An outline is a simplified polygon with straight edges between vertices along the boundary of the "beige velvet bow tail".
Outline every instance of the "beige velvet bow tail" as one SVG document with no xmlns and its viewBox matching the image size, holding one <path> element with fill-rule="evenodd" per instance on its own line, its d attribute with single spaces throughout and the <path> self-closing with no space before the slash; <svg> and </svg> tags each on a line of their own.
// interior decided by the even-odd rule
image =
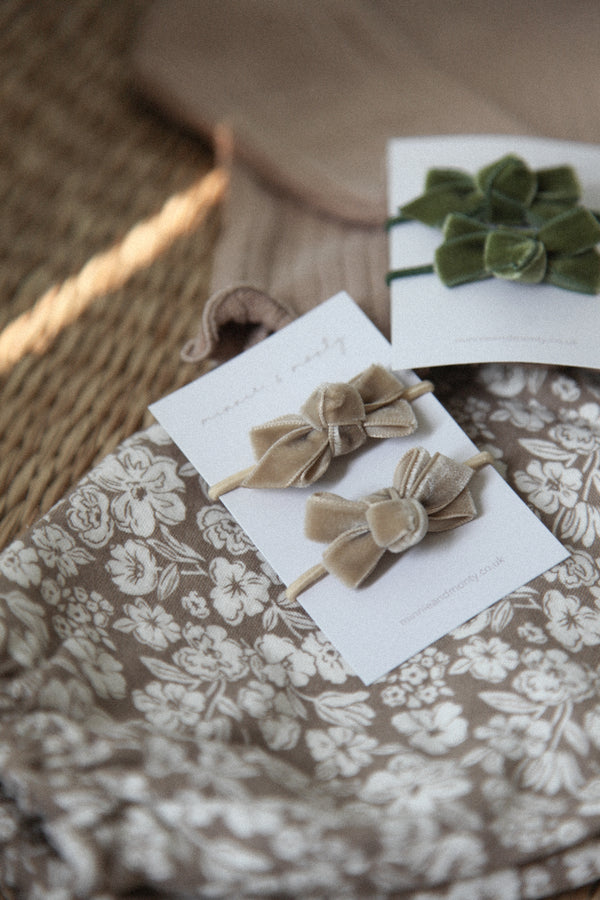
<svg viewBox="0 0 600 900">
<path fill-rule="evenodd" d="M 335 576 L 350 588 L 357 588 L 370 575 L 386 552 L 402 553 L 422 540 L 426 534 L 451 530 L 471 521 L 477 513 L 468 485 L 475 471 L 493 460 L 489 453 L 481 453 L 464 463 L 457 462 L 439 453 L 432 456 L 423 448 L 414 448 L 403 456 L 396 467 L 392 486 L 355 501 L 348 500 L 329 492 L 317 492 L 307 500 L 305 532 L 310 539 L 328 544 L 321 563 L 292 583 L 287 590 L 288 597 L 294 598 L 314 582 L 328 573 Z"/>
<path fill-rule="evenodd" d="M 257 460 L 256 464 L 213 485 L 208 493 L 212 500 L 237 487 L 256 488 L 306 487 L 322 477 L 334 458 L 351 452 L 363 445 L 370 438 L 383 439 L 408 435 L 417 428 L 417 419 L 409 402 L 434 389 L 430 382 L 423 382 L 408 388 L 399 382 L 392 373 L 380 365 L 373 365 L 346 383 L 328 383 L 320 386 L 310 395 L 298 414 L 284 415 L 252 429 L 250 433 L 252 448 Z"/>
</svg>

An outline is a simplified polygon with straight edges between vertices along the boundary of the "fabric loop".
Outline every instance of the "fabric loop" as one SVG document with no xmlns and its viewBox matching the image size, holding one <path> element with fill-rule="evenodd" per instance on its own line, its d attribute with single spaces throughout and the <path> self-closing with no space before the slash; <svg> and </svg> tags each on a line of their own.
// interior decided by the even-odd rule
<svg viewBox="0 0 600 900">
<path fill-rule="evenodd" d="M 351 452 L 365 443 L 368 438 L 384 438 L 404 436 L 413 432 L 417 426 L 416 417 L 410 403 L 402 397 L 407 389 L 387 370 L 379 365 L 373 365 L 347 383 L 331 383 L 320 386 L 310 395 L 298 414 L 279 417 L 251 430 L 250 437 L 257 463 L 241 484 L 245 487 L 302 487 L 311 484 L 323 475 L 334 458 Z"/>
<path fill-rule="evenodd" d="M 540 230 L 499 228 L 483 225 L 467 216 L 454 214 L 447 217 L 444 227 L 444 241 L 436 250 L 434 266 L 440 280 L 449 287 L 490 277 L 525 283 L 548 283 L 566 289 L 594 295 L 600 290 L 600 256 L 594 246 L 600 241 L 600 226 L 593 214 L 583 207 L 577 207 L 551 219 Z"/>
<path fill-rule="evenodd" d="M 474 469 L 438 453 L 432 456 L 423 448 L 414 448 L 404 455 L 396 467 L 392 486 L 357 501 L 351 501 L 329 492 L 317 492 L 307 499 L 305 533 L 311 540 L 330 543 L 323 555 L 323 564 L 328 571 L 350 587 L 358 587 L 374 569 L 386 551 L 401 553 L 420 542 L 428 532 L 439 532 L 456 528 L 474 518 L 476 510 L 467 486 Z"/>
<path fill-rule="evenodd" d="M 576 173 L 571 167 L 566 165 L 534 171 L 517 155 L 509 154 L 482 168 L 473 176 L 460 170 L 448 168 L 434 168 L 429 170 L 426 176 L 424 193 L 402 207 L 400 211 L 403 217 L 420 221 L 430 226 L 442 228 L 447 215 L 455 213 L 468 215 L 484 223 L 511 226 L 540 226 L 546 221 L 577 205 L 581 192 Z"/>
</svg>

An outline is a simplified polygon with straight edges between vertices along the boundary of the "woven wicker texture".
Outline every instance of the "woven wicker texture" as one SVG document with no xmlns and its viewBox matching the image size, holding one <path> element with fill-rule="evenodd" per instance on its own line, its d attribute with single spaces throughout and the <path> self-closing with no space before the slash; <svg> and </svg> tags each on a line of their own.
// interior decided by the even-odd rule
<svg viewBox="0 0 600 900">
<path fill-rule="evenodd" d="M 207 293 L 212 251 L 217 237 L 219 202 L 226 186 L 223 174 L 212 167 L 211 154 L 198 141 L 174 128 L 143 106 L 131 91 L 127 53 L 144 0 L 115 3 L 104 0 L 4 0 L 0 6 L 0 84 L 2 124 L 0 146 L 0 548 L 48 509 L 86 470 L 124 438 L 150 421 L 146 405 L 204 371 L 180 361 L 179 349 L 196 329 Z M 570 900 L 600 900 L 600 888 L 587 888 L 561 897 Z"/>
<path fill-rule="evenodd" d="M 99 457 L 150 420 L 146 405 L 203 371 L 181 363 L 178 350 L 196 329 L 207 287 L 224 177 L 212 167 L 211 154 L 198 141 L 177 131 L 142 105 L 130 88 L 128 51 L 142 2 L 108 3 L 97 0 L 49 0 L 41 4 L 6 0 L 0 6 L 0 82 L 2 117 L 0 140 L 0 547 L 46 511 Z"/>
</svg>

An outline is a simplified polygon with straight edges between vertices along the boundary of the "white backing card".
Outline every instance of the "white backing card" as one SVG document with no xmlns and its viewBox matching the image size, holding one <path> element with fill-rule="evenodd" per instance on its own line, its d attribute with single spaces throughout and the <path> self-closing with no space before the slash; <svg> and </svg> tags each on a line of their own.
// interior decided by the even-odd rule
<svg viewBox="0 0 600 900">
<path fill-rule="evenodd" d="M 600 296 L 584 295 L 545 284 L 521 285 L 492 278 L 451 288 L 444 286 L 435 273 L 396 279 L 391 283 L 391 304 L 393 364 L 402 368 L 478 362 L 524 362 L 599 368 Z M 600 146 L 539 138 L 489 135 L 464 135 L 394 139 L 388 144 L 388 195 L 390 216 L 397 214 L 398 208 L 423 193 L 426 174 L 429 168 L 458 168 L 475 176 L 478 169 L 509 153 L 518 155 L 533 169 L 567 164 L 573 166 L 582 188 L 582 203 L 594 210 L 600 210 Z M 401 269 L 433 262 L 435 250 L 443 240 L 442 231 L 420 223 L 408 222 L 394 226 L 389 232 L 390 269 Z"/>
<path fill-rule="evenodd" d="M 419 545 L 383 564 L 369 584 L 352 591 L 330 575 L 299 596 L 299 602 L 367 685 L 500 598 L 569 555 L 490 465 L 474 475 L 471 485 L 478 512 L 477 519 L 452 532 L 426 536 Z M 151 406 L 153 414 L 209 485 L 254 463 L 248 434 L 251 427 L 286 413 L 297 413 L 311 392 L 323 382 L 347 381 L 375 362 L 390 367 L 392 347 L 347 294 L 341 293 L 245 352 Z M 220 498 L 286 584 L 321 560 L 322 546 L 304 537 L 304 513 L 307 497 L 314 490 L 329 490 L 354 500 L 391 484 L 397 462 L 410 447 L 421 446 L 464 462 L 478 450 L 431 393 L 413 402 L 419 425 L 415 434 L 401 439 L 371 440 L 355 453 L 335 459 L 325 478 L 309 488 L 273 490 L 236 489 Z M 406 385 L 419 380 L 412 372 L 395 373 Z"/>
</svg>

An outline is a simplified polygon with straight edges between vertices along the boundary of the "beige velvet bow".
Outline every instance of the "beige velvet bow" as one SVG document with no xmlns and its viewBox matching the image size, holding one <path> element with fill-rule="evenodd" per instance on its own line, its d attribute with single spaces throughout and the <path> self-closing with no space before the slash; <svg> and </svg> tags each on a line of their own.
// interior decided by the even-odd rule
<svg viewBox="0 0 600 900">
<path fill-rule="evenodd" d="M 373 365 L 346 383 L 329 383 L 319 386 L 309 397 L 298 414 L 285 415 L 253 428 L 250 433 L 251 444 L 257 461 L 255 465 L 214 485 L 209 492 L 212 499 L 236 487 L 265 488 L 306 487 L 322 477 L 327 470 L 333 458 L 349 453 L 363 445 L 368 438 L 388 438 L 408 435 L 417 428 L 417 420 L 409 401 L 434 388 L 426 381 L 407 389 L 382 365 Z"/>
<path fill-rule="evenodd" d="M 307 501 L 305 528 L 306 534 L 312 540 L 330 543 L 323 555 L 323 567 L 351 588 L 358 587 L 370 574 L 386 551 L 401 553 L 418 543 L 429 532 L 441 532 L 459 527 L 476 517 L 476 510 L 467 485 L 474 472 L 473 466 L 455 461 L 439 453 L 432 456 L 423 448 L 416 448 L 407 452 L 401 459 L 395 471 L 392 486 L 356 501 L 348 500 L 329 492 L 316 492 Z"/>
</svg>

